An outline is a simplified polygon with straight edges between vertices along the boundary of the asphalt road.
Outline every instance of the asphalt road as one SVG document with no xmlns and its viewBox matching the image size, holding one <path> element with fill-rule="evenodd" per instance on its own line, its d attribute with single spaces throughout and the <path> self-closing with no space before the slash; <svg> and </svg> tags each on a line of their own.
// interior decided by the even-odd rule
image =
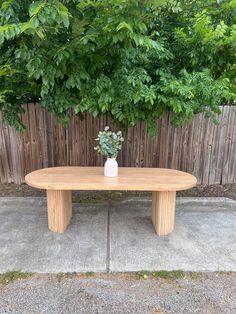
<svg viewBox="0 0 236 314">
<path fill-rule="evenodd" d="M 136 279 L 136 275 L 118 274 L 96 274 L 89 278 L 81 275 L 74 275 L 63 277 L 59 275 L 35 275 L 30 278 L 18 281 L 5 285 L 0 286 L 0 313 L 24 314 L 41 313 L 53 313 L 57 314 L 78 313 L 84 313 L 88 314 L 93 313 L 129 313 L 142 314 L 146 313 L 150 314 L 177 313 L 197 313 L 218 314 L 227 313 L 231 314 L 236 313 L 236 273 L 194 273 L 192 274 L 186 273 L 182 279 L 171 279 L 155 278 L 154 280 L 150 274 L 147 279 Z"/>
</svg>

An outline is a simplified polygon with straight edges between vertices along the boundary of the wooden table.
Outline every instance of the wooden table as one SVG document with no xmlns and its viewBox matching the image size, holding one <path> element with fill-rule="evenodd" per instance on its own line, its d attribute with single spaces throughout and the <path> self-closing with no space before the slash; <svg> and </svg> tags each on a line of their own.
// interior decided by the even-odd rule
<svg viewBox="0 0 236 314">
<path fill-rule="evenodd" d="M 48 228 L 54 232 L 63 233 L 69 224 L 72 216 L 72 201 L 71 190 L 117 190 L 121 191 L 125 190 L 136 191 L 152 191 L 152 221 L 157 234 L 160 235 L 166 235 L 172 232 L 174 227 L 175 206 L 176 198 L 176 191 L 187 189 L 194 187 L 197 181 L 195 177 L 187 173 L 171 169 L 153 168 L 119 168 L 119 177 L 110 178 L 103 176 L 103 167 L 56 167 L 37 170 L 26 175 L 25 180 L 27 184 L 33 187 L 47 190 Z"/>
</svg>

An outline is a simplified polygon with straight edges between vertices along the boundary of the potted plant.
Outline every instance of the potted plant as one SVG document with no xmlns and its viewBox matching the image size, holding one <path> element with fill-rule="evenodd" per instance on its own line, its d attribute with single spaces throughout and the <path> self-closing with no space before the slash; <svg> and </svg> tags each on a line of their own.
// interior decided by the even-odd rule
<svg viewBox="0 0 236 314">
<path fill-rule="evenodd" d="M 99 144 L 93 149 L 97 150 L 100 154 L 107 156 L 107 159 L 104 166 L 104 175 L 108 177 L 114 177 L 118 176 L 118 164 L 116 160 L 119 150 L 121 149 L 122 143 L 124 140 L 123 136 L 122 138 L 122 132 L 120 131 L 116 132 L 118 133 L 112 132 L 110 131 L 108 126 L 106 126 L 104 130 L 99 132 L 98 136 L 95 140 L 99 142 Z"/>
</svg>

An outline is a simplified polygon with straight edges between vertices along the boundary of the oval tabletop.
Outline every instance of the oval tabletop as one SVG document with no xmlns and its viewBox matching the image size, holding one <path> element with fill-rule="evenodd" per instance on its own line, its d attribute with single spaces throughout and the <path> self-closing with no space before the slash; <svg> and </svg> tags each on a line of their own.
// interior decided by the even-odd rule
<svg viewBox="0 0 236 314">
<path fill-rule="evenodd" d="M 145 191 L 175 191 L 187 189 L 194 187 L 198 180 L 192 175 L 184 172 L 171 169 L 157 168 L 137 168 L 119 167 L 119 173 L 118 177 L 109 178 L 103 175 L 103 167 L 75 167 L 71 166 L 69 167 L 54 167 L 37 170 L 26 175 L 25 180 L 28 185 L 37 188 L 51 190 L 122 190 Z"/>
</svg>

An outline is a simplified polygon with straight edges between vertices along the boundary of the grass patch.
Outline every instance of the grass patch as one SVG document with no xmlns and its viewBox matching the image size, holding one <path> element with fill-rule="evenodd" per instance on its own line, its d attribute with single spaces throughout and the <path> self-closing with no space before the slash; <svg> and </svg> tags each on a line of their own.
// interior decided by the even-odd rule
<svg viewBox="0 0 236 314">
<path fill-rule="evenodd" d="M 61 273 L 57 273 L 56 275 L 56 279 L 57 277 L 58 282 L 61 282 L 64 277 L 65 277 L 65 273 L 59 272 Z"/>
<path fill-rule="evenodd" d="M 103 202 L 107 200 L 106 198 L 98 197 L 91 197 L 87 196 L 89 197 L 75 197 L 73 200 L 73 202 L 77 203 L 88 204 L 94 204 Z"/>
<path fill-rule="evenodd" d="M 10 271 L 3 274 L 0 274 L 0 284 L 7 284 L 18 280 L 25 279 L 33 275 L 33 273 L 27 272 L 23 272 L 19 270 L 20 271 Z"/>
<path fill-rule="evenodd" d="M 136 278 L 139 279 L 150 279 L 154 277 L 154 278 L 171 279 L 179 279 L 184 277 L 184 272 L 182 271 L 158 271 L 154 272 L 144 271 L 140 271 L 136 273 Z"/>
<path fill-rule="evenodd" d="M 152 276 L 156 278 L 171 279 L 180 279 L 184 277 L 184 272 L 182 271 L 158 271 L 156 272 L 152 272 Z"/>
<path fill-rule="evenodd" d="M 151 273 L 147 271 L 140 271 L 136 273 L 136 278 L 139 279 L 148 279 L 148 277 L 149 277 Z"/>
<path fill-rule="evenodd" d="M 68 272 L 66 273 L 60 272 L 56 274 L 56 277 L 59 283 L 60 282 L 63 280 L 61 279 L 72 278 L 78 273 L 74 272 Z"/>
<path fill-rule="evenodd" d="M 85 275 L 87 278 L 94 276 L 95 273 L 91 271 L 90 272 L 86 272 Z"/>
</svg>

